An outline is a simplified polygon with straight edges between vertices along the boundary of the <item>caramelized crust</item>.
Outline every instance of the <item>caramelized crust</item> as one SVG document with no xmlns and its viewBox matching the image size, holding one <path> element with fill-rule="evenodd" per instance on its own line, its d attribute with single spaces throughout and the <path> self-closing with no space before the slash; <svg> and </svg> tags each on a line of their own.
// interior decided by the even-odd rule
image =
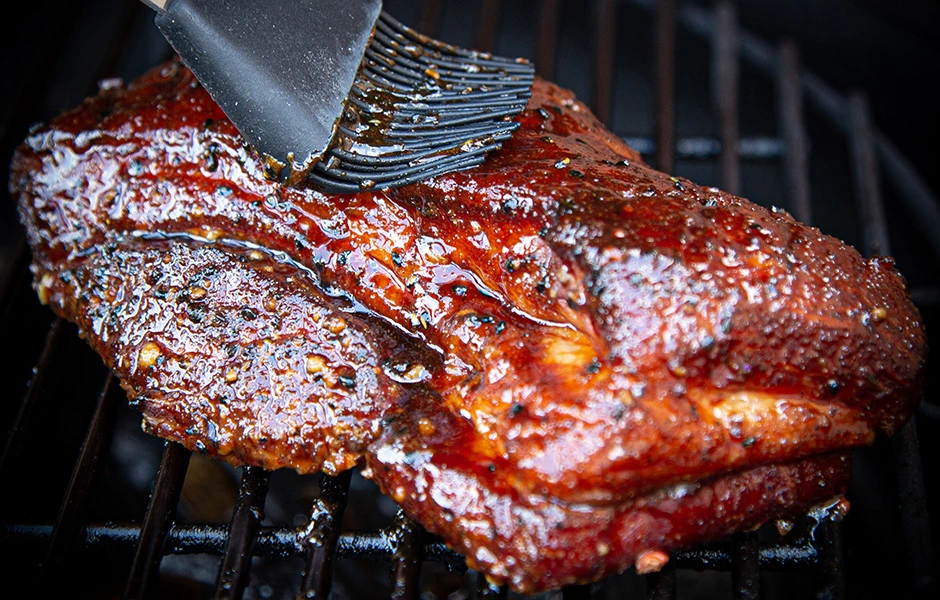
<svg viewBox="0 0 940 600">
<path fill-rule="evenodd" d="M 900 427 L 919 398 L 926 347 L 923 324 L 889 258 L 863 259 L 856 251 L 785 214 L 650 169 L 566 91 L 540 80 L 516 135 L 481 166 L 395 190 L 327 197 L 309 188 L 286 188 L 265 178 L 264 166 L 186 69 L 171 62 L 124 88 L 106 90 L 32 134 L 13 159 L 11 182 L 31 244 L 39 297 L 78 326 L 140 404 L 148 430 L 231 462 L 336 473 L 364 460 L 379 485 L 424 525 L 467 554 L 471 565 L 520 590 L 537 591 L 623 569 L 645 552 L 687 547 L 806 507 L 842 491 L 849 471 L 844 452 Z"/>
<path fill-rule="evenodd" d="M 238 465 L 246 463 L 271 469 L 290 467 L 301 472 L 325 471 L 334 474 L 353 467 L 379 431 L 381 418 L 414 392 L 392 379 L 410 363 L 440 364 L 436 356 L 405 342 L 403 334 L 378 325 L 367 316 L 348 314 L 349 302 L 321 294 L 304 273 L 255 251 L 163 242 L 132 240 L 100 248 L 42 276 L 39 283 L 40 298 L 77 323 L 83 335 L 120 378 L 131 399 L 143 412 L 145 430 L 182 443 L 189 448 Z"/>
<path fill-rule="evenodd" d="M 368 466 L 381 488 L 430 531 L 441 536 L 467 557 L 470 566 L 526 594 L 588 581 L 635 566 L 641 572 L 657 571 L 665 562 L 660 553 L 719 539 L 735 532 L 749 530 L 773 518 L 796 516 L 799 510 L 842 494 L 849 480 L 850 462 L 846 454 L 822 455 L 787 464 L 756 466 L 709 480 L 674 484 L 614 505 L 564 504 L 548 496 L 519 493 L 514 484 L 514 465 L 503 460 L 483 463 L 469 450 L 479 438 L 466 421 L 454 416 L 443 419 L 433 404 L 416 402 L 421 405 L 392 422 L 368 456 Z M 415 426 L 421 420 L 434 423 L 434 432 Z"/>
</svg>

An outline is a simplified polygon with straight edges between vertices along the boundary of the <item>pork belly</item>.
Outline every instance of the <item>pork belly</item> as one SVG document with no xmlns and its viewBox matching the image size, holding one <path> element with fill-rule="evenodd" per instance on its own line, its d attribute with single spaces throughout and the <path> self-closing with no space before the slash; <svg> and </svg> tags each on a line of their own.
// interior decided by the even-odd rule
<svg viewBox="0 0 940 600">
<path fill-rule="evenodd" d="M 594 579 L 637 563 L 647 571 L 654 557 L 804 510 L 845 491 L 851 450 L 903 425 L 921 394 L 926 345 L 923 323 L 891 259 L 870 258 L 779 211 L 654 171 L 568 92 L 539 80 L 516 135 L 481 166 L 396 189 L 335 196 L 279 184 L 187 69 L 171 61 L 129 85 L 110 88 L 31 133 L 12 160 L 11 182 L 32 251 L 35 285 L 41 300 L 72 322 L 120 378 L 151 432 L 235 464 L 335 473 L 358 465 L 413 517 L 467 556 L 469 565 L 526 593 Z"/>
</svg>

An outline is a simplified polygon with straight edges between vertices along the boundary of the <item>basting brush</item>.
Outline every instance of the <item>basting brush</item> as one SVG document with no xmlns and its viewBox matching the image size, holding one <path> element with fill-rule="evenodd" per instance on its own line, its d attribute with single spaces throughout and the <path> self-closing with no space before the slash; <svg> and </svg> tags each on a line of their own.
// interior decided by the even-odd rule
<svg viewBox="0 0 940 600">
<path fill-rule="evenodd" d="M 384 12 L 380 0 L 142 0 L 156 11 L 156 26 L 251 145 L 265 157 L 268 174 L 293 185 L 305 179 L 326 192 L 355 192 L 366 189 L 396 187 L 441 174 L 478 165 L 488 151 L 498 148 L 518 126 L 511 119 L 525 108 L 534 76 L 534 66 L 524 59 L 508 59 L 444 44 L 408 28 Z"/>
</svg>

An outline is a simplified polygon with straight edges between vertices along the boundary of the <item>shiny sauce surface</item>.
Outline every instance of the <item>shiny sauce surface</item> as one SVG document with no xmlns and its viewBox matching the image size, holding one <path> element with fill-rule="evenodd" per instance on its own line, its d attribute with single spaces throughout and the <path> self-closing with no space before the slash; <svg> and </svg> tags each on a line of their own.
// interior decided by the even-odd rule
<svg viewBox="0 0 940 600">
<path fill-rule="evenodd" d="M 844 485 L 848 467 L 842 452 L 901 426 L 919 397 L 926 344 L 922 321 L 890 259 L 870 259 L 782 212 L 652 170 L 566 90 L 538 80 L 517 134 L 481 166 L 397 189 L 327 197 L 309 186 L 285 187 L 265 177 L 265 166 L 185 68 L 170 62 L 127 87 L 109 89 L 33 133 L 14 158 L 11 180 L 30 239 L 39 298 L 76 323 L 137 399 L 151 431 L 232 462 L 336 472 L 362 462 L 384 490 L 494 577 L 528 592 L 621 569 L 650 552 L 723 535 L 815 501 Z M 553 547 L 585 550 L 566 569 Z M 744 484 L 766 487 L 767 496 L 737 489 Z M 694 536 L 688 518 L 696 513 L 704 524 Z M 549 541 L 541 554 L 532 549 L 540 536 Z"/>
</svg>

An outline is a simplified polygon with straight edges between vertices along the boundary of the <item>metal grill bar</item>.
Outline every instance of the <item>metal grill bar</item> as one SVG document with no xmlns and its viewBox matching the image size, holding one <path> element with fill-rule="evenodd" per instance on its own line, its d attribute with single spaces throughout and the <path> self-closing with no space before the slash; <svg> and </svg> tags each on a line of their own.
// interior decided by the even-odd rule
<svg viewBox="0 0 940 600">
<path fill-rule="evenodd" d="M 432 37 L 436 37 L 439 30 L 440 22 L 441 4 L 440 0 L 422 0 L 420 10 L 418 25 L 418 30 L 427 35 Z"/>
<path fill-rule="evenodd" d="M 735 195 L 739 195 L 741 179 L 737 148 L 739 134 L 738 111 L 739 68 L 737 15 L 734 5 L 728 1 L 721 1 L 716 8 L 716 34 L 713 40 L 712 69 L 713 93 L 714 101 L 720 124 L 721 156 L 721 183 L 724 190 Z"/>
<path fill-rule="evenodd" d="M 109 373 L 106 379 L 78 459 L 72 473 L 71 479 L 59 512 L 44 562 L 44 568 L 53 567 L 69 556 L 76 546 L 82 527 L 86 503 L 102 458 L 108 451 L 117 414 L 118 404 L 125 397 L 115 377 Z"/>
<path fill-rule="evenodd" d="M 656 91 L 655 150 L 655 166 L 663 172 L 672 172 L 674 168 L 675 120 L 676 36 L 676 0 L 659 0 L 655 10 L 655 44 L 656 50 L 654 67 Z M 673 556 L 670 561 L 657 573 L 650 574 L 647 578 L 647 597 L 651 600 L 673 600 L 677 593 L 675 560 Z"/>
<path fill-rule="evenodd" d="M 146 598 L 157 573 L 162 557 L 164 547 L 182 487 L 191 454 L 180 444 L 168 442 L 155 481 L 151 498 L 143 524 L 139 531 L 139 537 L 131 570 L 124 593 L 124 599 L 142 599 Z"/>
<path fill-rule="evenodd" d="M 812 224 L 812 212 L 810 196 L 807 137 L 804 128 L 798 51 L 795 43 L 789 40 L 781 43 L 778 50 L 781 67 L 777 77 L 777 89 L 778 117 L 785 142 L 785 168 L 792 214 L 800 221 L 807 224 Z"/>
<path fill-rule="evenodd" d="M 818 556 L 817 549 L 805 542 L 780 542 L 782 543 L 761 546 L 759 552 L 759 561 L 762 568 L 769 570 L 786 570 L 792 568 L 806 569 L 815 566 Z M 732 570 L 732 564 L 731 551 L 721 546 L 717 546 L 676 553 L 672 560 L 678 568 L 697 569 L 707 569 L 725 571 Z"/>
<path fill-rule="evenodd" d="M 336 477 L 324 477 L 320 487 L 320 497 L 315 501 L 311 514 L 311 535 L 307 537 L 312 547 L 309 554 L 301 589 L 302 597 L 309 599 L 328 599 L 332 583 L 333 563 L 340 534 L 342 519 L 347 503 L 352 470 L 348 470 Z"/>
<path fill-rule="evenodd" d="M 935 584 L 935 569 L 932 557 L 930 517 L 928 513 L 921 460 L 915 425 L 913 418 L 892 440 L 899 498 L 902 506 L 901 514 L 902 532 L 915 591 L 924 591 Z M 867 255 L 890 254 L 891 250 L 880 185 L 878 166 L 875 156 L 875 139 L 867 97 L 860 93 L 852 93 L 849 98 L 853 171 L 863 228 L 865 250 Z"/>
<path fill-rule="evenodd" d="M 863 247 L 866 255 L 886 255 L 890 253 L 890 242 L 888 238 L 887 223 L 880 192 L 880 180 L 874 148 L 872 129 L 867 98 L 856 92 L 849 97 L 849 108 L 851 127 L 850 139 L 852 151 L 854 182 L 859 201 L 859 210 L 864 234 Z"/>
<path fill-rule="evenodd" d="M 397 516 L 393 534 L 392 542 L 394 550 L 392 556 L 394 567 L 392 600 L 417 600 L 420 591 L 419 586 L 421 565 L 423 558 L 423 539 L 425 535 L 423 529 L 400 510 Z"/>
<path fill-rule="evenodd" d="M 0 479 L 6 479 L 6 475 L 16 457 L 20 454 L 21 448 L 27 436 L 35 410 L 50 376 L 54 371 L 54 367 L 61 354 L 66 332 L 66 323 L 60 318 L 56 318 L 47 335 L 44 347 L 28 385 L 27 390 L 13 423 L 12 428 L 4 446 L 3 453 L 0 457 Z M 8 494 L 0 494 L 2 504 L 3 514 L 7 514 L 8 508 Z"/>
<path fill-rule="evenodd" d="M 229 525 L 198 524 L 194 525 L 176 525 L 168 532 L 165 549 L 167 554 L 223 554 L 227 545 Z M 814 569 L 819 561 L 817 549 L 805 541 L 761 545 L 759 556 L 761 569 L 780 571 Z M 394 554 L 395 531 L 341 532 L 337 546 L 337 558 L 388 558 Z M 115 524 L 94 523 L 86 525 L 80 538 L 82 547 L 86 549 L 103 548 L 134 548 L 139 540 L 141 527 L 134 523 Z M 676 552 L 671 556 L 670 563 L 681 569 L 729 571 L 732 567 L 731 553 L 723 545 Z M 267 526 L 260 529 L 254 548 L 255 556 L 278 557 L 296 553 L 298 536 L 304 534 L 303 530 L 280 526 Z M 4 533 L 12 540 L 21 543 L 45 544 L 51 537 L 52 525 L 26 524 L 10 524 Z M 425 557 L 458 569 L 463 562 L 461 556 L 448 548 L 441 542 L 425 543 L 423 550 Z"/>
<path fill-rule="evenodd" d="M 740 194 L 741 180 L 740 161 L 737 147 L 739 136 L 738 113 L 739 100 L 738 31 L 736 8 L 731 1 L 721 1 L 716 8 L 717 30 L 712 54 L 713 92 L 720 125 L 721 155 L 721 187 L 734 195 Z M 735 534 L 732 544 L 732 584 L 735 597 L 742 600 L 757 600 L 760 596 L 760 579 L 759 542 L 756 531 Z"/>
<path fill-rule="evenodd" d="M 722 144 L 720 139 L 713 137 L 683 137 L 670 142 L 669 156 L 662 159 L 672 161 L 674 156 L 680 160 L 697 161 L 708 161 L 720 157 L 722 152 Z M 780 159 L 786 153 L 786 144 L 784 140 L 774 137 L 757 136 L 739 138 L 736 149 L 740 160 L 745 161 L 768 161 Z M 658 156 L 660 143 L 651 138 L 628 136 L 621 136 L 636 151 L 645 156 Z M 672 169 L 659 169 L 669 173 Z"/>
<path fill-rule="evenodd" d="M 561 4 L 561 0 L 542 0 L 539 15 L 539 24 L 538 37 L 535 54 L 536 71 L 541 76 L 549 79 L 553 78 L 555 69 L 555 57 Z"/>
<path fill-rule="evenodd" d="M 757 600 L 760 596 L 760 563 L 759 558 L 760 546 L 757 531 L 734 534 L 733 538 L 732 561 L 732 584 L 735 598 L 746 600 Z"/>
<path fill-rule="evenodd" d="M 816 545 L 819 553 L 818 558 L 818 564 L 820 572 L 820 583 L 815 597 L 819 600 L 842 600 L 846 595 L 844 575 L 841 531 L 840 524 L 830 518 L 819 524 L 816 531 Z"/>
<path fill-rule="evenodd" d="M 605 124 L 609 124 L 611 117 L 611 104 L 614 74 L 614 49 L 616 36 L 617 2 L 613 0 L 600 0 L 596 3 L 595 24 L 596 37 L 595 46 L 595 85 L 593 107 L 596 116 Z"/>
<path fill-rule="evenodd" d="M 812 224 L 812 208 L 810 195 L 807 139 L 803 124 L 802 99 L 798 51 L 793 41 L 784 41 L 778 48 L 780 67 L 777 77 L 778 116 L 786 143 L 785 170 L 792 210 L 795 217 L 806 224 Z M 819 583 L 817 593 L 817 599 L 838 600 L 845 597 L 844 571 L 840 529 L 837 523 L 827 519 L 816 528 L 816 544 L 818 551 Z"/>
<path fill-rule="evenodd" d="M 483 0 L 478 30 L 476 34 L 476 49 L 485 52 L 492 52 L 494 51 L 498 29 L 499 20 L 501 13 L 501 0 Z"/>
<path fill-rule="evenodd" d="M 874 142 L 883 167 L 892 184 L 899 191 L 899 197 L 914 216 L 912 224 L 920 229 L 924 240 L 931 248 L 936 258 L 940 256 L 940 203 L 923 179 L 892 141 L 880 132 L 875 132 Z M 808 102 L 847 135 L 851 134 L 846 102 L 843 97 L 813 73 L 803 72 L 801 76 L 801 85 Z M 741 56 L 766 73 L 775 74 L 779 69 L 777 57 L 772 47 L 755 36 L 743 31 L 740 40 Z M 712 41 L 716 36 L 715 20 L 709 11 L 692 3 L 684 3 L 678 13 L 679 22 L 694 34 Z M 632 3 L 647 6 L 652 5 L 652 0 L 628 0 Z"/>
<path fill-rule="evenodd" d="M 216 598 L 220 600 L 240 599 L 248 579 L 253 549 L 263 515 L 264 504 L 269 482 L 269 473 L 257 467 L 243 467 L 238 498 L 231 523 L 226 551 L 220 567 L 216 589 Z"/>
<path fill-rule="evenodd" d="M 647 576 L 647 596 L 649 600 L 673 600 L 676 596 L 677 591 L 676 572 L 676 566 L 675 562 L 672 558 L 659 572 L 651 574 Z"/>
<path fill-rule="evenodd" d="M 940 258 L 940 235 L 936 235 L 940 228 L 940 207 L 935 196 L 927 186 L 924 180 L 890 139 L 880 132 L 875 132 L 875 139 L 878 155 L 886 174 L 895 188 L 899 192 L 899 196 L 914 217 L 913 224 L 919 227 L 925 241 L 931 248 L 935 256 Z"/>
<path fill-rule="evenodd" d="M 655 164 L 658 169 L 665 172 L 673 172 L 673 147 L 675 140 L 675 95 L 676 45 L 676 7 L 675 0 L 661 0 L 656 6 L 656 60 L 655 65 L 656 87 L 656 145 Z"/>
<path fill-rule="evenodd" d="M 932 536 L 926 496 L 920 450 L 916 432 L 915 419 L 911 419 L 892 440 L 895 463 L 895 472 L 900 503 L 902 528 L 913 591 L 920 596 L 924 591 L 936 588 L 936 570 L 931 543 Z"/>
</svg>

